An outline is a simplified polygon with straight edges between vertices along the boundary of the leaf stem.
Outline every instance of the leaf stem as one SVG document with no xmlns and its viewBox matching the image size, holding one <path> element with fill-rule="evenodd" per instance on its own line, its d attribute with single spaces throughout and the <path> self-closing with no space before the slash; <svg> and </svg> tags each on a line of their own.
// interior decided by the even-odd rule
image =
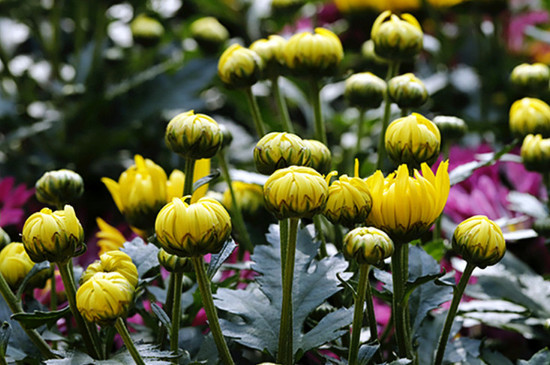
<svg viewBox="0 0 550 365">
<path fill-rule="evenodd" d="M 357 363 L 358 352 L 360 343 L 360 337 L 363 320 L 363 307 L 365 302 L 369 271 L 370 273 L 370 265 L 366 264 L 361 264 L 359 267 L 359 279 L 357 293 L 354 305 L 354 313 L 352 325 L 352 335 L 349 350 L 348 361 L 349 365 L 356 365 Z"/>
<path fill-rule="evenodd" d="M 284 274 L 282 289 L 282 304 L 277 359 L 277 363 L 284 365 L 292 365 L 294 356 L 293 341 L 293 319 L 292 296 L 292 290 L 294 275 L 296 245 L 297 231 L 299 218 L 289 218 L 289 234 L 285 260 L 286 260 Z"/>
<path fill-rule="evenodd" d="M 407 302 L 405 298 L 405 286 L 408 275 L 408 270 L 403 270 L 403 265 L 404 261 L 403 255 L 406 243 L 396 242 L 395 251 L 392 256 L 391 263 L 393 286 L 392 311 L 395 325 L 395 332 L 398 348 L 399 357 L 404 357 L 409 359 L 413 359 L 411 345 L 408 335 L 409 331 L 406 310 Z"/>
<path fill-rule="evenodd" d="M 385 136 L 386 130 L 389 124 L 389 120 L 391 115 L 391 101 L 389 97 L 389 93 L 387 91 L 384 95 L 384 112 L 382 122 L 382 127 L 380 133 L 378 147 L 378 155 L 376 167 L 377 171 L 381 169 L 386 155 L 385 146 Z M 388 68 L 387 72 L 386 81 L 388 81 L 397 74 L 399 67 L 399 62 L 392 61 L 388 64 Z"/>
<path fill-rule="evenodd" d="M 192 196 L 193 192 L 193 188 L 194 172 L 196 160 L 192 158 L 186 158 L 185 160 L 184 177 L 184 183 L 183 196 Z"/>
<path fill-rule="evenodd" d="M 474 269 L 475 269 L 475 265 L 468 263 L 457 286 L 454 291 L 452 300 L 451 305 L 448 311 L 441 335 L 438 342 L 438 346 L 434 363 L 434 365 L 441 365 L 444 357 L 445 350 L 452 325 L 457 312 L 458 306 L 470 278 Z"/>
<path fill-rule="evenodd" d="M 280 239 L 280 249 L 281 267 L 281 271 L 282 275 L 281 279 L 282 283 L 284 280 L 284 276 L 286 264 L 286 260 L 288 244 L 289 236 L 289 218 L 286 218 L 279 221 Z"/>
<path fill-rule="evenodd" d="M 312 106 L 314 114 L 314 135 L 316 139 L 326 145 L 327 145 L 327 139 L 325 126 L 322 113 L 320 95 L 320 87 L 319 82 L 316 78 L 312 78 L 310 82 L 311 86 L 311 90 Z"/>
<path fill-rule="evenodd" d="M 265 134 L 265 130 L 260 111 L 256 100 L 253 94 L 251 86 L 244 89 L 245 90 L 251 114 L 252 114 L 254 125 L 259 138 L 262 138 Z"/>
<path fill-rule="evenodd" d="M 174 298 L 175 284 L 175 275 L 171 273 L 169 279 L 167 291 L 166 296 L 166 301 L 163 310 L 168 314 L 172 315 Z M 161 324 L 158 335 L 158 342 L 162 348 L 164 348 L 167 332 L 167 328 Z"/>
<path fill-rule="evenodd" d="M 118 332 L 131 355 L 137 365 L 146 365 L 143 359 L 137 350 L 131 338 L 123 319 L 120 316 L 115 323 L 115 327 Z"/>
<path fill-rule="evenodd" d="M 173 276 L 173 283 L 174 287 L 173 291 L 172 310 L 172 319 L 171 317 L 172 324 L 170 338 L 170 350 L 176 354 L 179 354 L 179 331 L 181 315 L 181 298 L 182 292 L 183 272 L 174 272 L 170 275 Z"/>
<path fill-rule="evenodd" d="M 213 301 L 210 282 L 205 272 L 202 255 L 198 257 L 192 257 L 191 259 L 196 273 L 198 285 L 208 320 L 210 329 L 214 339 L 220 357 L 223 364 L 228 365 L 234 365 L 234 363 L 220 327 L 217 312 Z"/>
<path fill-rule="evenodd" d="M 352 158 L 356 158 L 361 149 L 361 141 L 364 133 L 365 121 L 365 109 L 363 108 L 359 108 L 358 111 L 359 113 L 357 131 L 357 139 L 355 149 L 353 155 L 352 153 Z M 353 173 L 353 166 L 352 168 L 352 175 Z"/>
<path fill-rule="evenodd" d="M 273 94 L 276 102 L 280 118 L 281 118 L 284 131 L 291 133 L 295 133 L 290 118 L 286 102 L 281 92 L 279 84 L 279 78 L 280 77 L 276 76 L 271 79 L 272 87 Z"/>
</svg>

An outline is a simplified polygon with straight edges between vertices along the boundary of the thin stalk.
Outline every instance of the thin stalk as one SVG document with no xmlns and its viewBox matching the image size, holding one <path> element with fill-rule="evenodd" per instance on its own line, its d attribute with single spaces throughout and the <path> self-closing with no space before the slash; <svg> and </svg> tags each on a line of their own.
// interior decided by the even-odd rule
<svg viewBox="0 0 550 365">
<path fill-rule="evenodd" d="M 366 264 L 361 264 L 359 267 L 359 279 L 357 293 L 354 305 L 354 313 L 352 325 L 352 335 L 349 350 L 348 361 L 349 365 L 356 365 L 357 363 L 358 352 L 360 343 L 360 337 L 363 320 L 363 307 L 365 302 L 368 279 L 368 275 L 370 270 L 370 265 Z"/>
<path fill-rule="evenodd" d="M 17 297 L 13 293 L 11 289 L 3 276 L 0 272 L 0 293 L 8 305 L 13 314 L 20 313 L 24 313 L 21 303 Z M 32 329 L 28 329 L 20 324 L 22 328 L 37 348 L 43 357 L 47 359 L 56 359 L 61 358 L 53 352 L 48 345 L 36 330 Z"/>
<path fill-rule="evenodd" d="M 366 288 L 365 295 L 365 299 L 367 311 L 367 316 L 369 324 L 370 336 L 371 343 L 373 340 L 380 343 L 378 336 L 378 331 L 376 319 L 374 310 L 374 306 L 371 286 L 368 278 L 368 274 L 367 272 Z M 381 355 L 382 351 L 378 350 L 374 356 L 376 363 L 383 363 Z M 370 272 L 370 265 L 369 270 Z"/>
<path fill-rule="evenodd" d="M 384 96 L 384 113 L 382 121 L 382 126 L 379 138 L 378 149 L 378 155 L 376 169 L 381 169 L 383 164 L 386 153 L 385 148 L 385 136 L 386 130 L 389 124 L 389 120 L 391 115 L 391 101 L 389 97 L 389 93 L 387 91 Z M 388 81 L 397 74 L 399 67 L 399 62 L 390 62 L 388 65 L 388 69 L 386 79 Z"/>
<path fill-rule="evenodd" d="M 409 112 L 408 108 L 402 108 L 401 111 L 401 117 L 405 117 L 408 116 Z"/>
<path fill-rule="evenodd" d="M 210 329 L 214 339 L 222 363 L 226 365 L 234 365 L 234 363 L 220 327 L 217 312 L 213 301 L 210 282 L 205 271 L 202 256 L 197 257 L 191 257 L 196 274 L 199 288 L 209 324 Z"/>
<path fill-rule="evenodd" d="M 68 262 L 63 263 L 57 263 L 59 268 L 60 274 L 63 281 L 64 287 L 71 311 L 75 320 L 80 333 L 82 336 L 90 355 L 97 359 L 102 359 L 102 354 L 100 341 L 96 328 L 89 325 L 81 315 L 77 308 L 76 301 L 76 285 L 73 276 L 70 272 Z"/>
<path fill-rule="evenodd" d="M 439 338 L 437 351 L 434 363 L 434 365 L 441 365 L 442 363 L 451 328 L 461 299 L 465 289 L 471 276 L 474 269 L 475 269 L 475 265 L 468 263 L 458 284 L 454 291 L 453 297 L 444 325 L 440 338 Z"/>
<path fill-rule="evenodd" d="M 294 271 L 297 231 L 299 218 L 290 218 L 288 245 L 285 260 L 286 259 L 283 283 L 282 305 L 277 358 L 277 363 L 284 365 L 292 365 L 294 352 L 293 345 L 293 319 L 292 296 L 292 291 L 294 275 Z"/>
<path fill-rule="evenodd" d="M 115 323 L 115 327 L 117 331 L 123 340 L 123 341 L 131 355 L 137 365 L 146 365 L 143 359 L 137 350 L 131 338 L 128 330 L 125 324 L 123 319 L 119 317 Z"/>
<path fill-rule="evenodd" d="M 168 315 L 172 316 L 172 311 L 174 299 L 175 283 L 175 279 L 173 274 L 170 274 L 166 297 L 166 302 L 163 309 Z M 157 343 L 158 342 L 161 348 L 164 348 L 167 332 L 167 328 L 162 324 L 159 330 Z"/>
<path fill-rule="evenodd" d="M 313 77 L 310 82 L 311 86 L 311 90 L 312 106 L 314 114 L 314 135 L 316 139 L 326 145 L 327 145 L 327 139 L 325 126 L 322 113 L 320 95 L 320 86 L 318 80 Z"/>
<path fill-rule="evenodd" d="M 405 299 L 404 301 L 406 277 L 403 268 L 403 252 L 405 244 L 398 242 L 395 246 L 395 251 L 392 256 L 391 263 L 393 285 L 394 291 L 392 301 L 392 311 L 394 319 L 396 340 L 398 347 L 398 353 L 400 357 L 404 358 L 412 359 L 412 355 L 408 341 L 407 317 L 405 307 Z"/>
<path fill-rule="evenodd" d="M 174 286 L 172 306 L 172 317 L 171 319 L 172 325 L 170 337 L 170 350 L 176 354 L 180 353 L 179 352 L 179 331 L 181 315 L 181 296 L 182 292 L 183 272 L 175 272 L 170 275 L 174 277 Z M 177 363 L 177 360 L 174 361 Z"/>
<path fill-rule="evenodd" d="M 117 332 L 115 328 L 111 327 L 107 327 L 107 332 L 105 335 L 105 340 L 104 353 L 108 355 L 111 351 L 113 347 L 113 344 L 115 336 Z"/>
<path fill-rule="evenodd" d="M 57 303 L 56 272 L 55 267 L 56 269 L 56 267 L 55 263 L 49 263 L 52 268 L 52 274 L 50 278 L 50 308 L 52 311 L 56 311 L 58 303 Z"/>
<path fill-rule="evenodd" d="M 290 219 L 286 218 L 279 221 L 280 237 L 280 249 L 281 267 L 281 271 L 282 275 L 281 280 L 284 281 L 284 277 L 287 252 L 289 236 L 289 220 Z"/>
<path fill-rule="evenodd" d="M 232 204 L 232 211 L 235 225 L 234 226 L 238 233 L 240 240 L 240 242 L 246 251 L 253 252 L 253 245 L 245 225 L 244 219 L 242 213 L 241 208 L 238 202 L 233 188 L 232 181 L 226 159 L 224 150 L 220 150 L 218 153 L 218 161 L 222 171 L 225 180 L 228 185 L 228 188 L 231 196 Z M 239 254 L 241 259 L 244 254 L 244 250 L 239 250 Z"/>
<path fill-rule="evenodd" d="M 252 91 L 252 87 L 246 87 L 245 90 L 249 106 L 253 119 L 255 127 L 257 133 L 259 138 L 262 138 L 265 134 L 265 130 L 259 107 L 255 98 Z"/>
<path fill-rule="evenodd" d="M 192 158 L 186 158 L 185 162 L 184 177 L 185 175 L 184 182 L 183 196 L 188 196 L 186 195 L 192 196 L 193 192 L 193 182 L 194 172 L 196 160 Z"/>
<path fill-rule="evenodd" d="M 321 243 L 320 247 L 320 251 L 321 257 L 325 257 L 327 256 L 326 245 L 326 240 L 323 231 L 323 227 L 321 219 L 321 215 L 318 214 L 313 217 L 314 226 L 316 235 L 316 237 Z"/>
<path fill-rule="evenodd" d="M 280 118 L 281 118 L 284 131 L 291 133 L 295 133 L 290 118 L 287 106 L 284 97 L 281 92 L 279 85 L 279 77 L 277 76 L 271 79 L 273 95 L 275 99 L 277 106 Z"/>
<path fill-rule="evenodd" d="M 356 158 L 361 149 L 361 141 L 364 134 L 365 114 L 365 109 L 363 108 L 359 108 L 358 126 L 357 133 L 357 139 L 355 149 L 353 155 L 352 153 L 352 158 Z"/>
</svg>

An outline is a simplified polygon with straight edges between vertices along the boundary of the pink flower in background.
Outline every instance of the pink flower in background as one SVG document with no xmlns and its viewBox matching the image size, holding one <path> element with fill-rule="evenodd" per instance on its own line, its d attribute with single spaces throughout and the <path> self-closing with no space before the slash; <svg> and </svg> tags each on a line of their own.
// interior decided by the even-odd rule
<svg viewBox="0 0 550 365">
<path fill-rule="evenodd" d="M 15 178 L 11 177 L 8 177 L 0 179 L 0 227 L 4 227 L 10 225 L 22 225 L 25 218 L 25 212 L 23 208 L 25 204 L 34 193 L 34 188 L 29 189 L 23 184 L 15 185 Z"/>
</svg>

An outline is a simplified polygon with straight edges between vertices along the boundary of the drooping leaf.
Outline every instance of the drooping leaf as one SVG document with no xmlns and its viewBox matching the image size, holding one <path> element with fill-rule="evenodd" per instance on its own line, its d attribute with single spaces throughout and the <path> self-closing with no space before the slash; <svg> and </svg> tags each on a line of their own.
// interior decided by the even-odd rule
<svg viewBox="0 0 550 365">
<path fill-rule="evenodd" d="M 504 355 L 500 353 L 484 347 L 481 350 L 481 357 L 485 362 L 488 365 L 513 365 L 513 363 L 507 358 Z"/>
<path fill-rule="evenodd" d="M 518 360 L 518 365 L 546 365 L 550 363 L 550 352 L 547 347 L 534 354 L 532 358 L 527 361 L 523 360 Z"/>
<path fill-rule="evenodd" d="M 159 320 L 166 328 L 169 334 L 170 332 L 171 334 L 171 328 L 172 326 L 171 321 L 169 317 L 166 313 L 160 306 L 155 303 L 152 303 L 151 306 L 152 311 Z"/>
<path fill-rule="evenodd" d="M 36 263 L 32 268 L 27 274 L 21 283 L 18 289 L 18 291 L 16 295 L 17 298 L 20 298 L 26 288 L 29 281 L 33 276 L 43 270 L 48 270 L 50 267 L 50 263 L 47 261 L 45 261 L 40 263 Z"/>
<path fill-rule="evenodd" d="M 357 360 L 360 365 L 367 365 L 374 355 L 378 350 L 380 346 L 381 345 L 362 345 L 359 349 Z"/>
<path fill-rule="evenodd" d="M 70 308 L 71 307 L 67 306 L 57 311 L 35 311 L 32 313 L 18 313 L 11 315 L 11 318 L 20 322 L 25 328 L 34 329 L 46 324 L 46 325 L 50 325 L 54 324 L 57 320 L 61 318 L 70 312 Z"/>
<path fill-rule="evenodd" d="M 216 180 L 221 175 L 220 170 L 216 169 L 211 171 L 208 175 L 201 178 L 193 183 L 193 191 L 195 191 L 204 185 L 208 184 Z"/>
<path fill-rule="evenodd" d="M 230 239 L 224 243 L 222 250 L 218 253 L 211 256 L 210 264 L 208 265 L 207 274 L 210 279 L 212 279 L 225 260 L 230 256 L 237 246 L 233 239 Z"/>
<path fill-rule="evenodd" d="M 154 244 L 147 244 L 143 239 L 136 237 L 131 241 L 124 243 L 124 247 L 120 249 L 130 256 L 138 271 L 139 278 L 146 276 L 152 269 L 160 267 L 157 256 L 159 250 Z"/>
</svg>

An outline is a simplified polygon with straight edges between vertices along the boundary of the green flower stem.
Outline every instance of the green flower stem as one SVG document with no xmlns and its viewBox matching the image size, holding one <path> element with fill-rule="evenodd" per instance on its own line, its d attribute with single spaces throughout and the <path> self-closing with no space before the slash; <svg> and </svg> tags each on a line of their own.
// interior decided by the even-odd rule
<svg viewBox="0 0 550 365">
<path fill-rule="evenodd" d="M 49 263 L 52 268 L 52 274 L 50 280 L 50 308 L 52 311 L 56 311 L 58 303 L 57 302 L 57 296 L 56 279 L 56 275 L 55 271 L 56 266 L 55 263 Z"/>
<path fill-rule="evenodd" d="M 412 346 L 408 337 L 409 332 L 408 328 L 407 313 L 406 309 L 407 303 L 405 296 L 405 284 L 407 280 L 408 270 L 403 270 L 404 259 L 403 254 L 406 249 L 405 247 L 406 243 L 396 242 L 394 255 L 392 255 L 391 264 L 393 284 L 392 312 L 393 314 L 395 326 L 395 334 L 397 342 L 399 356 L 405 358 L 412 359 Z"/>
<path fill-rule="evenodd" d="M 96 359 L 102 359 L 102 353 L 100 340 L 95 325 L 87 323 L 78 310 L 76 303 L 76 285 L 73 276 L 69 270 L 69 261 L 62 263 L 57 263 L 64 286 L 71 311 L 88 350 L 89 354 Z"/>
<path fill-rule="evenodd" d="M 119 317 L 115 323 L 115 327 L 118 332 L 131 355 L 137 365 L 146 365 L 143 359 L 137 350 L 131 338 L 128 330 L 125 324 L 123 319 Z"/>
<path fill-rule="evenodd" d="M 235 225 L 234 226 L 238 233 L 240 239 L 240 243 L 246 251 L 253 252 L 253 245 L 245 225 L 240 205 L 239 205 L 232 185 L 232 181 L 226 159 L 224 150 L 220 150 L 218 153 L 218 161 L 222 171 L 225 180 L 228 185 L 228 188 L 231 196 L 232 204 L 232 211 Z M 239 255 L 244 255 L 244 250 L 239 250 Z"/>
<path fill-rule="evenodd" d="M 183 196 L 188 196 L 186 195 L 192 196 L 193 192 L 193 182 L 194 172 L 196 160 L 192 158 L 186 158 L 185 162 L 184 177 L 185 175 L 184 181 L 184 185 Z"/>
<path fill-rule="evenodd" d="M 451 328 L 461 299 L 465 289 L 471 276 L 474 269 L 475 269 L 475 265 L 468 263 L 457 286 L 455 288 L 451 305 L 448 311 L 441 335 L 438 342 L 438 346 L 434 363 L 434 365 L 441 365 L 442 363 Z"/>
<path fill-rule="evenodd" d="M 286 260 L 284 274 L 283 284 L 282 305 L 279 336 L 279 342 L 277 356 L 277 363 L 284 365 L 292 365 L 294 352 L 293 345 L 293 319 L 292 296 L 292 291 L 294 275 L 294 271 L 297 231 L 299 218 L 290 218 L 288 244 L 285 260 Z"/>
<path fill-rule="evenodd" d="M 167 287 L 166 300 L 163 309 L 168 315 L 172 316 L 173 305 L 174 299 L 175 281 L 174 274 L 171 273 L 169 277 L 168 288 Z M 164 348 L 167 332 L 167 328 L 163 325 L 161 325 L 158 335 L 158 342 L 161 348 Z"/>
<path fill-rule="evenodd" d="M 358 153 L 361 151 L 361 141 L 364 134 L 365 125 L 365 112 L 366 112 L 364 108 L 360 108 L 358 109 L 359 115 L 358 120 L 357 139 L 355 149 L 353 155 L 352 153 L 352 158 L 356 158 Z M 354 168 L 352 164 L 352 174 L 350 175 L 352 177 Z"/>
<path fill-rule="evenodd" d="M 352 325 L 352 335 L 349 350 L 348 361 L 349 365 L 356 365 L 357 363 L 358 352 L 360 343 L 360 337 L 363 320 L 363 306 L 365 302 L 368 281 L 368 277 L 370 270 L 370 265 L 366 264 L 361 264 L 359 267 L 359 280 L 357 292 L 354 305 L 354 313 Z"/>
<path fill-rule="evenodd" d="M 184 274 L 180 272 L 181 273 L 172 273 L 174 286 L 173 294 L 172 307 L 172 317 L 171 319 L 172 325 L 170 337 L 170 350 L 176 354 L 180 353 L 179 352 L 179 331 L 181 315 L 181 300 L 183 277 Z"/>
<path fill-rule="evenodd" d="M 384 112 L 382 122 L 382 127 L 380 133 L 378 147 L 378 157 L 376 167 L 377 170 L 381 169 L 386 155 L 385 146 L 385 136 L 386 130 L 389 124 L 389 120 L 391 115 L 391 101 L 389 97 L 389 93 L 387 91 L 384 95 Z M 398 73 L 399 66 L 399 62 L 392 61 L 388 65 L 388 69 L 386 79 L 387 82 Z"/>
<path fill-rule="evenodd" d="M 285 100 L 281 92 L 279 85 L 279 77 L 277 76 L 271 79 L 272 87 L 273 94 L 277 105 L 278 111 L 282 121 L 284 131 L 291 133 L 294 133 L 294 131 Z"/>
<path fill-rule="evenodd" d="M 316 237 L 321 243 L 320 247 L 320 251 L 321 257 L 326 257 L 327 255 L 326 246 L 326 242 L 325 237 L 323 232 L 323 228 L 322 219 L 320 214 L 318 214 L 313 217 L 314 226 L 316 235 Z"/>
<path fill-rule="evenodd" d="M 316 78 L 312 78 L 310 82 L 311 86 L 311 90 L 312 106 L 314 114 L 314 135 L 316 139 L 326 145 L 328 145 L 327 140 L 326 131 L 321 108 L 320 91 L 320 87 L 319 82 Z"/>
<path fill-rule="evenodd" d="M 246 87 L 245 90 L 249 106 L 253 119 L 255 127 L 257 133 L 259 138 L 262 138 L 265 134 L 265 130 L 259 107 L 255 98 L 252 91 L 252 87 Z"/>
<path fill-rule="evenodd" d="M 367 274 L 365 298 L 367 312 L 367 316 L 369 324 L 370 334 L 370 341 L 380 342 L 378 336 L 378 329 L 374 309 L 373 297 L 370 282 L 368 279 L 368 272 Z M 376 363 L 382 363 L 383 361 L 380 349 L 374 356 Z M 370 272 L 370 266 L 369 269 Z"/>
<path fill-rule="evenodd" d="M 284 280 L 284 276 L 286 264 L 287 249 L 288 245 L 289 233 L 289 220 L 290 219 L 286 218 L 279 221 L 280 237 L 280 251 L 281 263 L 282 283 Z"/>
<path fill-rule="evenodd" d="M 56 359 L 61 358 L 53 352 L 48 345 L 36 330 L 27 328 L 21 325 L 22 328 L 37 348 L 43 357 L 47 359 Z M 3 275 L 0 272 L 0 293 L 8 305 L 10 309 L 14 314 L 19 313 L 24 313 L 23 309 L 19 300 L 13 293 L 5 279 Z"/>
<path fill-rule="evenodd" d="M 209 324 L 210 329 L 214 339 L 220 357 L 223 364 L 228 365 L 233 365 L 234 363 L 220 327 L 217 312 L 213 301 L 210 282 L 205 271 L 202 256 L 191 258 L 196 273 L 199 289 Z"/>
</svg>

